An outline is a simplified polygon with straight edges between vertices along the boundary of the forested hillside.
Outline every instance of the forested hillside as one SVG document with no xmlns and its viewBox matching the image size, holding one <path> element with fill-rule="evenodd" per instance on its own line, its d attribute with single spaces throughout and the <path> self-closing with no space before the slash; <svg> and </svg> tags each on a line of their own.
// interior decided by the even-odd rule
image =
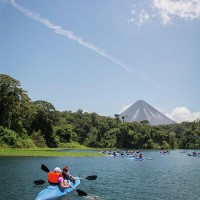
<svg viewBox="0 0 200 200">
<path fill-rule="evenodd" d="M 169 149 L 179 148 L 184 149 L 200 149 L 200 119 L 193 122 L 184 122 L 179 124 L 152 126 L 145 120 L 139 123 L 137 122 L 123 122 L 123 115 L 122 120 L 118 114 L 116 114 L 112 117 L 99 116 L 99 114 L 83 112 L 80 108 L 75 112 L 67 111 L 61 112 L 57 111 L 51 103 L 43 100 L 32 101 L 29 97 L 27 92 L 23 90 L 19 81 L 5 74 L 0 74 L 0 147 L 26 148 L 39 147 L 64 147 L 66 143 L 76 142 L 89 147 L 112 148 L 126 148 L 135 149 L 139 148 L 158 149 L 162 148 Z"/>
</svg>

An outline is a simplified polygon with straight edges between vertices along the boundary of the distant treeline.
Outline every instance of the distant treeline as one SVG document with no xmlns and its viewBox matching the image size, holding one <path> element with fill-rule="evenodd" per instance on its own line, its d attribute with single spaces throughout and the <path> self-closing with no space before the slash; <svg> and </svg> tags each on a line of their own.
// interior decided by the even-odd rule
<svg viewBox="0 0 200 200">
<path fill-rule="evenodd" d="M 0 147 L 26 148 L 41 147 L 49 147 L 53 148 L 60 147 L 64 147 L 68 143 L 78 143 L 89 147 L 108 148 L 115 148 L 136 149 L 140 148 L 149 149 L 173 149 L 177 148 L 184 149 L 200 149 L 200 121 L 198 120 L 191 122 L 184 122 L 180 124 L 153 126 L 149 125 L 148 121 L 134 122 L 131 123 L 123 121 L 117 113 L 112 117 L 99 116 L 99 114 L 83 112 L 80 108 L 75 112 L 67 111 L 61 112 L 57 111 L 51 103 L 42 100 L 32 101 L 29 97 L 26 91 L 22 89 L 19 81 L 5 74 L 0 74 Z"/>
</svg>

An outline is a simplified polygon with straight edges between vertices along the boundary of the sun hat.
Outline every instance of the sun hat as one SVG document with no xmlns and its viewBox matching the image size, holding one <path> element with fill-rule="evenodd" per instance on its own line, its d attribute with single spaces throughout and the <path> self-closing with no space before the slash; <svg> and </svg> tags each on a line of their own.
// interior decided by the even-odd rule
<svg viewBox="0 0 200 200">
<path fill-rule="evenodd" d="M 54 170 L 54 172 L 61 172 L 61 169 L 58 167 L 57 166 Z"/>
</svg>

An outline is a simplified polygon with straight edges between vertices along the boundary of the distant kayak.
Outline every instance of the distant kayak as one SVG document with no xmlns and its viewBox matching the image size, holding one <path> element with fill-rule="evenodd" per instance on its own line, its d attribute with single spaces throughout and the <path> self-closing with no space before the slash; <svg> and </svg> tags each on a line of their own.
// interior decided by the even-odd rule
<svg viewBox="0 0 200 200">
<path fill-rule="evenodd" d="M 200 153 L 196 154 L 188 154 L 188 156 L 199 157 L 200 157 Z"/>
<path fill-rule="evenodd" d="M 66 195 L 70 192 L 74 190 L 80 183 L 80 181 L 78 178 L 74 183 L 72 182 L 69 183 L 73 186 L 68 188 L 67 188 L 63 190 L 60 189 L 58 185 L 50 185 L 45 189 L 41 191 L 38 195 L 35 200 L 49 200 L 60 197 Z M 79 177 L 74 177 L 77 178 Z"/>
<path fill-rule="evenodd" d="M 169 154 L 169 151 L 165 152 L 160 152 L 161 154 L 165 155 Z"/>
<path fill-rule="evenodd" d="M 180 151 L 180 153 L 187 153 L 187 150 L 183 150 L 185 151 Z"/>
</svg>

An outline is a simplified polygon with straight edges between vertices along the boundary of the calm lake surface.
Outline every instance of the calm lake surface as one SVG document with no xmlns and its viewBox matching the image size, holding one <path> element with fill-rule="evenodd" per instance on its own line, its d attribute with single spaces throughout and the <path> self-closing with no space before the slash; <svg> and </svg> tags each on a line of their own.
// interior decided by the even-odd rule
<svg viewBox="0 0 200 200">
<path fill-rule="evenodd" d="M 81 184 L 77 187 L 90 195 L 87 198 L 78 196 L 75 190 L 68 195 L 61 199 L 64 200 L 98 199 L 111 200 L 200 200 L 200 157 L 196 157 L 188 156 L 187 153 L 191 153 L 193 151 L 189 151 L 186 153 L 180 153 L 180 149 L 179 150 L 171 151 L 169 155 L 164 155 L 159 152 L 161 151 L 142 151 L 144 157 L 149 157 L 153 160 L 136 161 L 126 158 L 100 157 L 88 157 L 84 158 L 62 157 L 0 157 L 0 200 L 35 200 L 38 193 L 49 184 L 46 184 L 39 186 L 34 185 L 33 181 L 41 179 L 46 180 L 48 174 L 40 169 L 42 163 L 46 165 L 52 171 L 56 166 L 63 167 L 68 164 L 69 170 L 74 176 L 78 176 L 84 178 L 90 175 L 98 175 L 97 179 L 93 181 L 85 180 L 81 180 Z"/>
</svg>

